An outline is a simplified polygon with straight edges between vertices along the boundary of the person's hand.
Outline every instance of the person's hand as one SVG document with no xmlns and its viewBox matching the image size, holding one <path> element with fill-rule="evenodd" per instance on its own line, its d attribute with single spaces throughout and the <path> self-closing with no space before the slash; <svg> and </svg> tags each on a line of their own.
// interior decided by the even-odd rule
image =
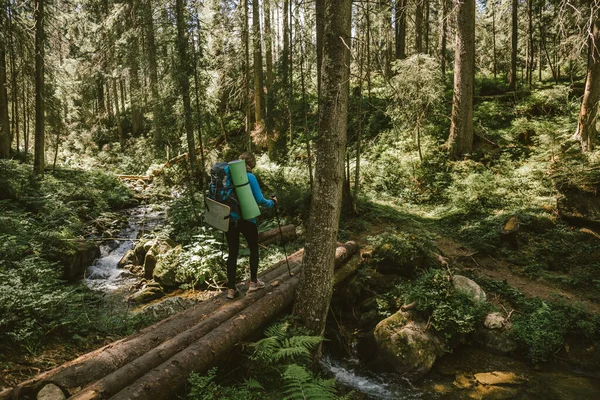
<svg viewBox="0 0 600 400">
<path fill-rule="evenodd" d="M 274 201 L 275 205 L 279 202 L 278 201 L 276 197 L 274 196 L 272 196 L 272 200 Z"/>
</svg>

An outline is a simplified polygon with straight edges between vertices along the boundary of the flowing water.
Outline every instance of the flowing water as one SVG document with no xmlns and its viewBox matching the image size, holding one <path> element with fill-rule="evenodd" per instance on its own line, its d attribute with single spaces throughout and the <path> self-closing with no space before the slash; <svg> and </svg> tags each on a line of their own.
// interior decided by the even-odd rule
<svg viewBox="0 0 600 400">
<path fill-rule="evenodd" d="M 126 210 L 124 212 L 127 218 L 127 225 L 118 233 L 118 237 L 105 242 L 100 246 L 101 252 L 101 257 L 96 260 L 87 270 L 85 282 L 87 286 L 93 289 L 107 292 L 111 292 L 133 284 L 137 279 L 126 270 L 118 268 L 118 264 L 121 259 L 129 250 L 134 248 L 138 239 L 146 233 L 155 229 L 164 222 L 165 216 L 164 208 L 154 205 L 145 205 Z"/>
</svg>

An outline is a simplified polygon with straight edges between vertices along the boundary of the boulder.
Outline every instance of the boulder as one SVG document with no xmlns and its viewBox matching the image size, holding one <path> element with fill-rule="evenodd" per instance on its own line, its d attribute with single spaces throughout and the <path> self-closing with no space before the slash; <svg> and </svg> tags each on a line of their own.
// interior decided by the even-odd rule
<svg viewBox="0 0 600 400">
<path fill-rule="evenodd" d="M 152 275 L 153 279 L 157 282 L 164 288 L 171 288 L 179 286 L 182 282 L 177 282 L 178 256 L 183 247 L 179 246 L 172 249 L 168 252 L 157 257 L 157 263 Z"/>
<path fill-rule="evenodd" d="M 561 196 L 557 200 L 557 210 L 560 217 L 569 223 L 581 227 L 600 228 L 600 196 L 594 191 L 589 192 L 573 188 L 570 190 L 564 190 Z"/>
<path fill-rule="evenodd" d="M 38 392 L 37 396 L 37 400 L 60 400 L 67 399 L 65 395 L 59 387 L 53 384 L 47 384 Z"/>
<path fill-rule="evenodd" d="M 522 384 L 526 382 L 526 380 L 523 376 L 515 374 L 514 372 L 507 372 L 496 371 L 492 372 L 480 373 L 473 374 L 478 383 L 486 385 L 518 385 Z"/>
<path fill-rule="evenodd" d="M 470 279 L 466 277 L 459 275 L 454 275 L 452 278 L 452 282 L 455 290 L 462 292 L 466 294 L 473 299 L 474 302 L 482 302 L 486 301 L 486 294 L 483 290 L 477 283 Z"/>
<path fill-rule="evenodd" d="M 502 314 L 498 312 L 494 312 L 487 315 L 482 327 L 477 330 L 474 338 L 477 343 L 492 351 L 503 354 L 514 352 L 518 346 L 517 342 L 513 338 L 511 324 L 507 322 Z"/>
<path fill-rule="evenodd" d="M 160 287 L 149 286 L 145 288 L 129 297 L 128 300 L 131 302 L 141 304 L 139 303 L 144 303 L 160 298 L 164 296 L 164 294 Z"/>
<path fill-rule="evenodd" d="M 88 267 L 92 265 L 95 259 L 100 258 L 100 249 L 96 243 L 85 241 L 79 241 L 72 243 L 71 247 L 60 257 L 64 268 L 63 271 L 63 278 L 71 282 L 82 279 Z"/>
<path fill-rule="evenodd" d="M 140 240 L 136 245 L 134 250 L 137 260 L 141 263 L 145 258 L 147 251 L 145 248 L 145 245 L 146 241 L 142 240 Z"/>
<path fill-rule="evenodd" d="M 427 330 L 424 323 L 413 321 L 410 314 L 400 311 L 380 322 L 375 328 L 374 335 L 377 345 L 379 356 L 394 368 L 397 373 L 421 376 L 429 372 L 438 356 L 443 355 L 442 343 L 431 331 Z"/>
<path fill-rule="evenodd" d="M 428 264 L 430 253 L 427 240 L 412 234 L 404 233 L 386 233 L 379 236 L 380 244 L 375 247 L 370 257 L 370 262 L 380 274 L 394 274 L 408 277 L 412 277 L 417 269 L 423 268 Z"/>
<path fill-rule="evenodd" d="M 136 265 L 138 264 L 138 260 L 136 255 L 135 250 L 131 249 L 126 252 L 118 263 L 117 266 L 119 268 L 123 268 L 127 265 Z"/>
<path fill-rule="evenodd" d="M 149 250 L 146 254 L 144 260 L 144 277 L 147 279 L 152 279 L 155 268 L 157 263 L 157 259 L 153 251 L 154 250 Z"/>
</svg>

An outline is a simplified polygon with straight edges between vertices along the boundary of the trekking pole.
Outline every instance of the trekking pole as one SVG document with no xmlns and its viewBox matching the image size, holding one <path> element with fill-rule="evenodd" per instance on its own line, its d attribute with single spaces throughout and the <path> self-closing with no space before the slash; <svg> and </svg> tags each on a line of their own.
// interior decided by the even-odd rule
<svg viewBox="0 0 600 400">
<path fill-rule="evenodd" d="M 277 207 L 277 203 L 278 202 L 274 201 L 274 205 L 276 218 L 280 234 L 281 240 L 281 244 L 284 250 L 285 258 L 288 271 L 289 275 L 293 277 L 293 273 L 291 271 L 287 255 L 287 251 L 285 246 L 284 241 L 280 220 Z M 272 196 L 273 199 L 276 196 Z"/>
</svg>

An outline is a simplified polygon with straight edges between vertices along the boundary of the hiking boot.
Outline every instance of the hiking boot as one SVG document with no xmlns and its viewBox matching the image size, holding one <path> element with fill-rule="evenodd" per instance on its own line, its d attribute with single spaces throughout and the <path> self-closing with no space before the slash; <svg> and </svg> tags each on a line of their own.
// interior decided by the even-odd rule
<svg viewBox="0 0 600 400">
<path fill-rule="evenodd" d="M 229 299 L 233 299 L 238 296 L 238 291 L 234 289 L 228 289 L 226 297 Z"/>
<path fill-rule="evenodd" d="M 263 288 L 266 286 L 265 283 L 259 280 L 255 281 L 257 282 L 250 282 L 249 287 L 247 291 L 249 293 Z"/>
</svg>

